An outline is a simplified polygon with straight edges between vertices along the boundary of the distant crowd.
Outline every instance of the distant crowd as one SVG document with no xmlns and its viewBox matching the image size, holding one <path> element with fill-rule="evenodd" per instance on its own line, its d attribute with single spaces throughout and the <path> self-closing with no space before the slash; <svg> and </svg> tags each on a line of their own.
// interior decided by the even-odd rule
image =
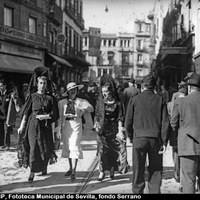
<svg viewBox="0 0 200 200">
<path fill-rule="evenodd" d="M 110 179 L 114 179 L 116 172 L 123 174 L 130 170 L 130 164 L 127 160 L 127 152 L 126 145 L 128 138 L 133 145 L 132 168 L 133 172 L 132 177 L 132 189 L 134 194 L 143 193 L 145 186 L 145 174 L 147 162 L 149 175 L 148 182 L 149 193 L 160 193 L 160 187 L 162 183 L 163 159 L 163 154 L 166 150 L 168 144 L 172 146 L 174 166 L 174 178 L 180 185 L 180 191 L 187 193 L 195 193 L 200 183 L 199 157 L 200 153 L 200 125 L 198 121 L 200 114 L 200 75 L 195 73 L 188 73 L 187 77 L 176 86 L 171 87 L 167 90 L 164 84 L 158 87 L 155 78 L 151 73 L 144 77 L 140 85 L 137 85 L 134 79 L 122 85 L 116 83 L 112 76 L 105 74 L 101 77 L 99 83 L 93 82 L 85 84 L 70 82 L 65 85 L 56 86 L 50 79 L 49 69 L 44 66 L 36 68 L 29 83 L 24 83 L 21 89 L 17 88 L 14 84 L 6 83 L 2 77 L 0 80 L 0 143 L 1 149 L 10 150 L 10 136 L 16 121 L 16 117 L 20 116 L 20 125 L 18 128 L 18 141 L 17 148 L 19 164 L 20 167 L 30 168 L 29 182 L 33 181 L 36 173 L 40 172 L 44 175 L 48 174 L 47 165 L 57 162 L 56 150 L 60 148 L 60 141 L 63 141 L 62 150 L 62 158 L 68 158 L 69 168 L 63 176 L 70 176 L 72 180 L 76 179 L 76 170 L 79 159 L 83 159 L 83 154 L 81 146 L 81 141 L 84 128 L 97 134 L 97 155 L 99 159 L 99 172 L 98 181 L 102 181 L 105 177 L 106 171 L 110 171 Z"/>
</svg>

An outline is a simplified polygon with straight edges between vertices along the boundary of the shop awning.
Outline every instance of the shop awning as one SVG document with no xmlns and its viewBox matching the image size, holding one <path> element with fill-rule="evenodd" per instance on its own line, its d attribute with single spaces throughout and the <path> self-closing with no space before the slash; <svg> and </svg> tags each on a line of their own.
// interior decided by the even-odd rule
<svg viewBox="0 0 200 200">
<path fill-rule="evenodd" d="M 34 59 L 22 57 L 15 55 L 4 54 L 0 54 L 0 71 L 10 72 L 23 73 L 33 73 L 34 69 L 39 66 L 43 65 L 43 62 L 42 64 L 41 60 Z"/>
<path fill-rule="evenodd" d="M 72 67 L 72 65 L 66 60 L 58 56 L 54 55 L 50 53 L 48 53 L 54 60 L 61 64 L 65 65 L 69 67 Z"/>
</svg>

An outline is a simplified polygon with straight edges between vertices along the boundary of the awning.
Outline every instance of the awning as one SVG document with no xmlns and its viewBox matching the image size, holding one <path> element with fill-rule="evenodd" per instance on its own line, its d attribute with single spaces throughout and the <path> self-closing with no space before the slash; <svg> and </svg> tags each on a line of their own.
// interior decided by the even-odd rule
<svg viewBox="0 0 200 200">
<path fill-rule="evenodd" d="M 39 66 L 44 65 L 41 61 L 41 60 L 34 59 L 22 57 L 16 55 L 2 54 L 0 52 L 0 71 L 10 72 L 23 73 L 33 73 L 34 69 Z"/>
<path fill-rule="evenodd" d="M 69 67 L 72 67 L 72 65 L 66 60 L 58 56 L 54 55 L 50 53 L 48 53 L 51 57 L 59 63 L 65 65 Z"/>
</svg>

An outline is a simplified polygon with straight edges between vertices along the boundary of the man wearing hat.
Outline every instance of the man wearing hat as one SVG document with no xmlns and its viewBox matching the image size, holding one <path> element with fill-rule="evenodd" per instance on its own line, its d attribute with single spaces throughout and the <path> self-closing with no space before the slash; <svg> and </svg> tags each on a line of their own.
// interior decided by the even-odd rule
<svg viewBox="0 0 200 200">
<path fill-rule="evenodd" d="M 161 96 L 154 93 L 155 84 L 155 80 L 153 76 L 149 74 L 143 78 L 142 89 L 142 93 L 130 99 L 127 109 L 127 112 L 125 121 L 125 125 L 128 136 L 133 143 L 133 168 L 132 189 L 134 194 L 143 193 L 145 186 L 145 165 L 146 157 L 148 154 L 149 163 L 148 170 L 149 174 L 149 178 L 148 183 L 149 193 L 160 193 L 160 189 L 161 185 L 163 164 L 162 163 L 163 156 L 162 155 L 164 152 L 167 144 L 169 125 L 169 119 L 167 111 L 167 106 L 164 100 Z"/>
<path fill-rule="evenodd" d="M 174 131 L 178 130 L 178 154 L 180 158 L 181 176 L 181 183 L 183 187 L 183 193 L 195 193 L 196 176 L 198 175 L 198 164 L 200 160 L 200 125 L 199 121 L 200 115 L 200 74 L 194 73 L 188 78 L 188 95 L 184 98 L 179 98 L 174 105 L 174 107 L 171 121 L 171 125 Z"/>
<path fill-rule="evenodd" d="M 133 79 L 128 83 L 129 85 L 129 87 L 125 88 L 124 93 L 124 103 L 125 109 L 126 111 L 130 98 L 139 94 L 140 92 L 140 90 L 139 89 L 135 87 L 135 79 Z"/>
<path fill-rule="evenodd" d="M 180 183 L 180 160 L 178 156 L 178 149 L 177 145 L 178 135 L 178 130 L 175 131 L 174 132 L 170 126 L 170 130 L 169 143 L 172 147 L 172 156 L 174 164 L 174 177 L 176 181 L 176 182 Z M 183 81 L 182 80 L 179 84 L 178 82 L 178 92 L 174 93 L 172 99 L 172 101 L 168 102 L 167 107 L 168 107 L 168 111 L 170 119 L 171 119 L 173 110 L 174 104 L 176 104 L 179 98 L 183 98 L 186 97 L 188 89 L 187 88 L 187 83 Z M 182 188 L 181 183 L 179 189 L 182 190 Z"/>
</svg>

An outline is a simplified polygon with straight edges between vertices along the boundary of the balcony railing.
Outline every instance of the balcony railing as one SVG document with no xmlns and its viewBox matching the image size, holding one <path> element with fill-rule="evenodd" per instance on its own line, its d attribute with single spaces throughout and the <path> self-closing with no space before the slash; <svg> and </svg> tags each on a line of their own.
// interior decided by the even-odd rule
<svg viewBox="0 0 200 200">
<path fill-rule="evenodd" d="M 62 23 L 63 16 L 61 8 L 59 7 L 54 3 L 52 4 L 50 4 L 49 9 L 49 17 L 52 22 L 58 25 L 61 25 Z"/>
<path fill-rule="evenodd" d="M 66 14 L 70 16 L 78 26 L 82 29 L 84 29 L 84 21 L 81 14 L 77 12 L 72 4 L 67 4 L 64 9 L 64 10 L 66 13 Z"/>
</svg>

